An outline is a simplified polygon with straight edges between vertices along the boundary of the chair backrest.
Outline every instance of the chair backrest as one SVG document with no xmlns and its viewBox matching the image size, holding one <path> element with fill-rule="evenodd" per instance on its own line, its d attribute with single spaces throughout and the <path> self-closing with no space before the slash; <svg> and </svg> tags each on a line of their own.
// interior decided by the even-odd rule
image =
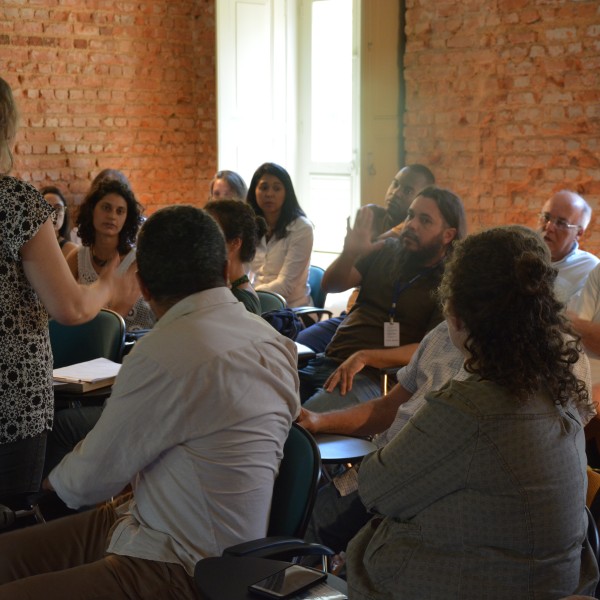
<svg viewBox="0 0 600 600">
<path fill-rule="evenodd" d="M 600 561 L 600 536 L 596 522 L 589 508 L 586 505 L 587 525 L 587 539 L 589 543 L 597 563 Z"/>
<path fill-rule="evenodd" d="M 102 309 L 95 318 L 88 322 L 80 325 L 70 326 L 63 325 L 54 320 L 49 321 L 50 340 L 54 359 L 53 367 L 58 368 L 98 358 L 106 358 L 119 363 L 122 357 L 125 338 L 125 322 L 119 314 L 109 309 Z"/>
<path fill-rule="evenodd" d="M 261 307 L 261 314 L 274 310 L 278 310 L 286 308 L 287 305 L 285 300 L 280 294 L 273 292 L 269 291 L 257 290 L 256 292 L 259 298 Z"/>
<path fill-rule="evenodd" d="M 324 273 L 324 269 L 314 265 L 310 265 L 309 268 L 308 282 L 311 290 L 310 294 L 313 301 L 314 306 L 320 308 L 324 307 L 327 294 L 322 289 L 322 280 Z"/>
<path fill-rule="evenodd" d="M 294 423 L 290 431 L 284 446 L 284 455 L 280 465 L 279 473 L 275 482 L 268 531 L 268 536 L 280 536 L 303 537 L 314 505 L 319 480 L 321 472 L 321 462 L 319 449 L 313 437 L 305 429 Z"/>
</svg>

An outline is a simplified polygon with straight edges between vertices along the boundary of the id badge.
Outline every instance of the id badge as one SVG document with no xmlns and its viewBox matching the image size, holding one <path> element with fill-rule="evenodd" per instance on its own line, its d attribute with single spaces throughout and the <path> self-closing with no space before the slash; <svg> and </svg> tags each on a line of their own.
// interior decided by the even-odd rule
<svg viewBox="0 0 600 600">
<path fill-rule="evenodd" d="M 400 346 L 400 324 L 397 322 L 391 322 L 387 321 L 389 322 L 384 322 L 384 347 L 396 347 Z"/>
</svg>

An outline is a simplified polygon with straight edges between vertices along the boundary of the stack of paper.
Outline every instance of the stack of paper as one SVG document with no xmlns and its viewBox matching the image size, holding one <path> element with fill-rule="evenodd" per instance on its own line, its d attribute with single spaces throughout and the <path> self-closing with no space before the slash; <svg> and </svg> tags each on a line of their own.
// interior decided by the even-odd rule
<svg viewBox="0 0 600 600">
<path fill-rule="evenodd" d="M 122 365 L 104 358 L 96 359 L 56 369 L 53 370 L 53 380 L 61 384 L 60 391 L 70 391 L 82 393 L 109 386 L 113 384 L 121 366 Z"/>
</svg>

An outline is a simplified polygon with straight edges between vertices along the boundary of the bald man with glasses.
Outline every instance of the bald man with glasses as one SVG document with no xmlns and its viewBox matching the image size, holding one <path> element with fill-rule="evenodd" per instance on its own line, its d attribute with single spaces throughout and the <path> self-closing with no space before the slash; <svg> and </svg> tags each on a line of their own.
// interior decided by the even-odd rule
<svg viewBox="0 0 600 600">
<path fill-rule="evenodd" d="M 590 253 L 579 249 L 579 241 L 590 222 L 592 211 L 588 203 L 577 193 L 567 190 L 563 190 L 556 193 L 545 203 L 539 216 L 540 232 L 551 253 L 552 264 L 558 271 L 555 288 L 558 299 L 567 304 L 582 289 L 589 274 L 600 261 L 597 257 Z"/>
</svg>

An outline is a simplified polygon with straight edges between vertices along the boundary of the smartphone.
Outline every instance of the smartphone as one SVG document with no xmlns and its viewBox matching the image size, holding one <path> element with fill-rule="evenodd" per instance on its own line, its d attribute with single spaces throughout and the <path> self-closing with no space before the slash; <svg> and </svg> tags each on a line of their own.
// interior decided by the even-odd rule
<svg viewBox="0 0 600 600">
<path fill-rule="evenodd" d="M 278 599 L 283 599 L 294 595 L 326 579 L 327 574 L 317 570 L 299 565 L 291 565 L 256 583 L 249 586 L 249 591 L 271 598 Z"/>
</svg>

